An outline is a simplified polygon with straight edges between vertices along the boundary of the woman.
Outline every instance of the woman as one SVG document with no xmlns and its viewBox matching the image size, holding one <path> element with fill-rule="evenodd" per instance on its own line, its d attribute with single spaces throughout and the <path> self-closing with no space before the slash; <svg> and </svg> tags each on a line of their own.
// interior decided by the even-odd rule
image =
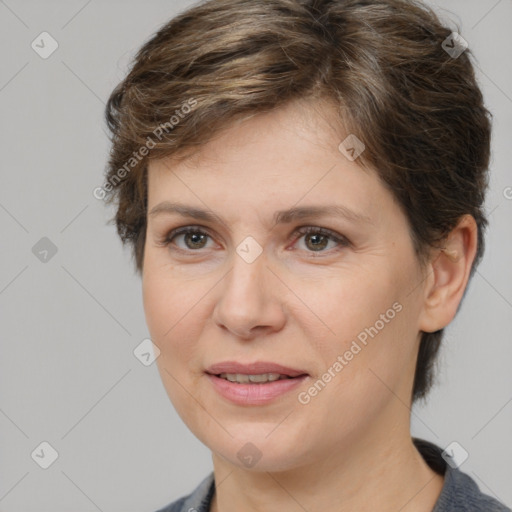
<svg viewBox="0 0 512 512">
<path fill-rule="evenodd" d="M 159 353 L 157 364 L 168 395 L 186 425 L 212 452 L 214 470 L 191 495 L 165 507 L 162 511 L 391 511 L 508 510 L 477 487 L 442 448 L 410 436 L 410 406 L 428 393 L 433 378 L 432 369 L 445 326 L 454 318 L 469 280 L 483 252 L 486 221 L 483 211 L 489 156 L 490 123 L 463 39 L 441 25 L 434 13 L 420 3 L 400 0 L 213 0 L 191 8 L 162 27 L 138 52 L 127 77 L 112 93 L 105 112 L 113 141 L 104 191 L 117 202 L 116 223 L 122 241 L 130 243 L 142 281 L 145 313 L 152 340 Z"/>
</svg>

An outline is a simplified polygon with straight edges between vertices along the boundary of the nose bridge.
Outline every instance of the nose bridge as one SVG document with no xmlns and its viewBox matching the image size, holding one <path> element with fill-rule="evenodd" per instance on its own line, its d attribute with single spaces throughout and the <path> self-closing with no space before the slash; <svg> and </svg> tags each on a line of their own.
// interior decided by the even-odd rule
<svg viewBox="0 0 512 512">
<path fill-rule="evenodd" d="M 215 309 L 215 320 L 220 325 L 240 336 L 249 336 L 254 327 L 277 327 L 282 320 L 282 312 L 280 306 L 272 297 L 271 273 L 268 269 L 266 257 L 263 251 L 256 255 L 254 247 L 249 240 L 246 245 L 243 241 L 238 247 L 232 258 L 231 270 L 225 278 L 221 294 Z"/>
<path fill-rule="evenodd" d="M 264 295 L 269 291 L 265 289 L 268 279 L 264 274 L 268 272 L 264 255 L 262 253 L 252 261 L 245 258 L 239 254 L 239 249 L 237 249 L 237 253 L 233 255 L 232 262 L 232 269 L 227 277 L 223 295 L 228 301 L 234 301 L 234 305 L 241 311 L 248 309 L 249 304 L 253 308 L 257 307 L 264 299 Z"/>
</svg>

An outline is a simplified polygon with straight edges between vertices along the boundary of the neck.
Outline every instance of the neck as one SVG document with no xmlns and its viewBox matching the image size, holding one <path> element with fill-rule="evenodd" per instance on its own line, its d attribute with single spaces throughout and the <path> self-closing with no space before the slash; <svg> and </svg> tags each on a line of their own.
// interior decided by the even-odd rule
<svg viewBox="0 0 512 512">
<path fill-rule="evenodd" d="M 404 512 L 428 512 L 432 510 L 442 489 L 443 477 L 434 472 L 426 463 L 415 447 L 410 436 L 408 423 L 406 429 L 400 429 L 395 421 L 389 429 L 368 433 L 358 441 L 351 440 L 338 450 L 325 454 L 309 464 L 280 472 L 262 472 L 245 470 L 231 464 L 223 458 L 213 455 L 216 489 L 210 512 L 259 512 L 271 510 L 292 511 L 306 510 L 310 512 L 333 510 L 340 512 L 357 511 Z"/>
</svg>

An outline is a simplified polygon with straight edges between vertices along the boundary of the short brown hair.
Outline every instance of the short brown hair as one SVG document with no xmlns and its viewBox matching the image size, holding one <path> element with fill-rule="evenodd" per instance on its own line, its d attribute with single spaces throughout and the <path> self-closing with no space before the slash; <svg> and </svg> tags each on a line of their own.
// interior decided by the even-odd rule
<svg viewBox="0 0 512 512">
<path fill-rule="evenodd" d="M 478 249 L 473 269 L 482 256 L 484 245 L 483 232 L 487 222 L 483 210 L 490 150 L 490 115 L 484 105 L 468 50 L 457 56 L 445 50 L 455 45 L 450 29 L 442 25 L 433 11 L 420 2 L 399 0 L 213 0 L 199 3 L 166 23 L 139 49 L 124 80 L 112 91 L 105 113 L 112 143 L 103 192 L 108 202 L 117 201 L 115 220 L 120 238 L 132 248 L 137 271 L 142 272 L 146 226 L 148 160 L 170 156 L 185 158 L 210 140 L 213 135 L 237 118 L 275 109 L 295 99 L 326 99 L 338 110 L 340 123 L 367 146 L 359 161 L 374 168 L 400 204 L 410 224 L 411 234 L 420 261 L 453 229 L 463 214 L 472 214 L 478 226 Z M 444 330 L 422 334 L 411 399 L 425 397 L 432 384 L 434 363 Z"/>
</svg>

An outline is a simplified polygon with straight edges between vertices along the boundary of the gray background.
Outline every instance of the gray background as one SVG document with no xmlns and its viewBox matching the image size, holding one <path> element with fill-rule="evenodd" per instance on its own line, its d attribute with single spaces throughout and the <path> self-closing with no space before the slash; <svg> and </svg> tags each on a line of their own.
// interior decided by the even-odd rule
<svg viewBox="0 0 512 512">
<path fill-rule="evenodd" d="M 0 379 L 0 512 L 97 512 L 152 511 L 188 492 L 211 470 L 210 452 L 188 432 L 170 404 L 154 364 L 146 368 L 132 352 L 149 335 L 143 317 L 140 280 L 135 276 L 128 252 L 123 250 L 112 225 L 105 224 L 113 213 L 91 193 L 101 182 L 109 147 L 103 117 L 104 104 L 112 88 L 122 79 L 132 53 L 161 25 L 191 1 L 47 1 L 0 0 L 0 93 L 2 157 L 0 198 L 1 260 L 0 289 L 1 338 Z M 438 383 L 427 405 L 413 408 L 413 434 L 431 440 L 444 447 L 456 440 L 470 455 L 460 468 L 473 476 L 483 490 L 512 506 L 511 470 L 512 378 L 510 369 L 512 317 L 511 234 L 512 204 L 512 143 L 512 73 L 510 68 L 512 5 L 511 0 L 465 1 L 442 1 L 442 16 L 458 23 L 478 61 L 479 78 L 490 110 L 495 115 L 491 188 L 486 205 L 491 224 L 486 255 L 474 279 L 460 314 L 448 331 L 442 353 Z M 60 46 L 48 59 L 42 59 L 30 46 L 42 31 L 48 31 Z M 48 469 L 42 469 L 30 455 L 44 440 L 50 443 L 60 455 Z M 48 237 L 58 250 L 43 263 L 31 250 L 42 237 Z M 42 461 L 50 452 L 42 450 L 34 459 Z"/>
</svg>

